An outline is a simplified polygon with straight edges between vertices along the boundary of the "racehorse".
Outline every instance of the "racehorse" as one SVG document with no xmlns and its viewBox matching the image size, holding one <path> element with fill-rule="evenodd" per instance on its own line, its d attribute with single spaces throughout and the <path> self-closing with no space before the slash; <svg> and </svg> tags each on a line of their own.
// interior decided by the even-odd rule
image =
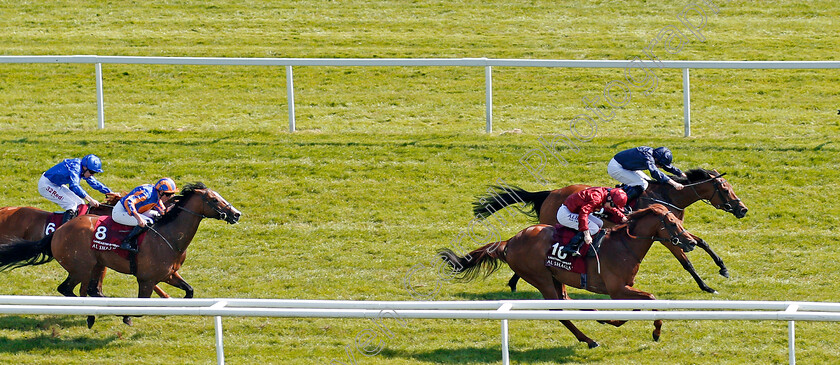
<svg viewBox="0 0 840 365">
<path fill-rule="evenodd" d="M 546 265 L 546 259 L 555 242 L 554 237 L 555 229 L 552 225 L 539 224 L 524 229 L 506 241 L 489 243 L 460 258 L 450 249 L 443 249 L 438 255 L 448 264 L 454 278 L 470 282 L 483 272 L 485 277 L 499 268 L 499 261 L 507 263 L 509 267 L 526 281 L 538 289 L 545 299 L 567 299 L 565 285 L 601 294 L 607 294 L 613 299 L 656 299 L 653 295 L 632 287 L 641 263 L 654 241 L 662 241 L 665 246 L 675 245 L 686 251 L 692 249 L 696 242 L 683 227 L 680 219 L 663 205 L 655 204 L 649 207 L 630 214 L 628 222 L 608 232 L 602 242 L 598 257 L 600 261 L 600 272 L 595 257 L 586 257 L 586 276 Z M 578 341 L 587 343 L 589 348 L 597 347 L 598 343 L 585 335 L 569 320 L 561 320 L 562 324 L 574 334 Z M 658 341 L 661 333 L 662 320 L 654 320 L 653 340 Z M 602 321 L 618 327 L 627 321 Z"/>
<path fill-rule="evenodd" d="M 683 190 L 677 190 L 669 184 L 652 181 L 646 190 L 637 200 L 636 209 L 641 209 L 655 203 L 662 203 L 681 219 L 684 219 L 684 209 L 695 202 L 702 200 L 719 209 L 732 214 L 739 219 L 745 216 L 748 209 L 735 194 L 732 185 L 722 177 L 726 173 L 720 173 L 716 170 L 694 169 L 686 172 L 687 178 L 670 177 L 685 186 Z M 553 225 L 557 224 L 556 213 L 567 197 L 590 186 L 577 184 L 550 191 L 529 192 L 519 188 L 495 186 L 496 191 L 479 198 L 472 206 L 476 217 L 488 217 L 497 211 L 508 206 L 519 203 L 524 206 L 514 206 L 526 214 L 538 219 L 540 223 Z M 689 272 L 702 291 L 717 293 L 714 289 L 708 286 L 698 274 L 684 252 L 672 246 L 666 246 L 682 265 L 685 270 Z M 704 240 L 695 237 L 698 246 L 707 252 L 720 269 L 719 274 L 728 278 L 728 270 L 723 261 Z M 512 291 L 516 291 L 518 277 L 515 273 L 508 283 Z M 605 227 L 612 223 L 605 220 Z"/>
<path fill-rule="evenodd" d="M 138 298 L 149 298 L 156 283 L 170 279 L 186 259 L 186 250 L 194 237 L 203 218 L 221 219 L 233 225 L 240 219 L 241 213 L 216 192 L 208 188 L 202 183 L 188 184 L 179 196 L 174 197 L 175 203 L 149 230 L 136 255 L 136 277 L 138 284 Z M 102 297 L 100 278 L 106 267 L 125 274 L 132 272 L 130 262 L 114 251 L 95 251 L 90 248 L 98 216 L 83 215 L 69 221 L 39 241 L 18 241 L 0 246 L 0 271 L 26 266 L 43 264 L 55 258 L 70 275 L 57 289 L 61 294 L 72 296 L 72 289 L 81 284 L 80 295 Z M 88 316 L 88 327 L 94 324 L 93 316 Z"/>
<path fill-rule="evenodd" d="M 0 242 L 6 242 L 15 239 L 21 239 L 29 241 L 39 240 L 45 236 L 47 232 L 51 233 L 56 227 L 49 227 L 49 217 L 54 213 L 31 207 L 2 207 L 0 210 Z M 89 207 L 86 214 L 105 215 L 110 215 L 114 205 L 119 201 L 122 196 L 117 194 L 108 196 L 98 207 Z"/>
<path fill-rule="evenodd" d="M 55 225 L 50 222 L 50 216 L 55 213 L 32 207 L 1 207 L 0 212 L 0 244 L 14 240 L 37 241 L 56 229 Z M 97 207 L 88 206 L 86 214 L 101 215 L 111 215 L 114 206 L 119 202 L 123 194 L 114 193 L 107 196 L 105 201 L 101 202 Z M 184 280 L 176 271 L 166 282 L 177 283 Z M 171 284 L 186 291 L 188 299 L 193 296 L 193 289 L 188 286 Z M 169 298 L 168 294 L 156 285 L 154 291 L 163 298 Z M 100 281 L 104 280 L 105 270 Z"/>
</svg>

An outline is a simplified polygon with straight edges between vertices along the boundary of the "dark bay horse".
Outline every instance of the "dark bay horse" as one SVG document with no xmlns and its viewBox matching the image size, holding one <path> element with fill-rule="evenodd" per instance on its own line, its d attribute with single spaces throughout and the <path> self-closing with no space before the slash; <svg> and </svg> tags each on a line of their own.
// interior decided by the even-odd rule
<svg viewBox="0 0 840 365">
<path fill-rule="evenodd" d="M 635 277 L 645 256 L 655 241 L 662 241 L 665 246 L 677 246 L 684 250 L 690 250 L 697 243 L 683 227 L 680 219 L 663 205 L 655 204 L 631 214 L 627 223 L 616 227 L 607 234 L 603 241 L 599 252 L 600 264 L 600 274 L 594 257 L 587 258 L 586 285 L 582 286 L 582 275 L 545 265 L 547 256 L 554 242 L 554 229 L 552 225 L 539 224 L 524 229 L 506 241 L 489 243 L 460 258 L 450 249 L 443 250 L 438 254 L 449 266 L 455 279 L 470 281 L 482 274 L 486 277 L 499 267 L 499 261 L 507 263 L 513 271 L 539 290 L 545 299 L 567 299 L 565 285 L 601 294 L 607 294 L 613 299 L 656 299 L 652 294 L 633 288 Z M 587 343 L 590 349 L 599 346 L 596 342 L 582 333 L 571 321 L 561 320 L 562 324 L 574 334 L 578 341 Z M 658 341 L 661 333 L 662 320 L 654 320 L 653 339 Z M 627 321 L 602 321 L 618 327 Z"/>
<path fill-rule="evenodd" d="M 32 207 L 1 207 L 0 212 L 0 244 L 14 240 L 37 241 L 43 238 L 47 233 L 51 233 L 56 229 L 49 221 L 50 216 L 55 213 Z M 89 206 L 86 214 L 101 215 L 111 215 L 113 208 L 119 201 L 124 194 L 115 193 L 110 195 L 96 207 Z M 176 271 L 172 278 L 168 278 L 166 283 L 184 281 Z M 154 291 L 163 298 L 169 298 L 168 294 L 156 285 Z M 188 286 L 186 290 L 188 298 L 193 296 L 192 288 Z M 100 281 L 104 280 L 105 270 Z"/>
<path fill-rule="evenodd" d="M 201 183 L 187 185 L 179 196 L 174 197 L 175 203 L 167 213 L 151 227 L 140 247 L 136 257 L 136 277 L 138 284 L 138 298 L 149 298 L 154 287 L 159 282 L 169 280 L 184 262 L 188 246 L 194 237 L 203 218 L 211 218 L 223 220 L 231 224 L 238 222 L 241 213 L 216 192 Z M 81 283 L 80 296 L 103 296 L 99 280 L 106 267 L 125 274 L 131 273 L 130 263 L 114 251 L 95 251 L 90 248 L 97 217 L 92 215 L 84 215 L 75 218 L 60 227 L 52 234 L 38 241 L 18 241 L 0 246 L 0 271 L 26 266 L 43 264 L 55 258 L 68 273 L 68 278 L 57 288 L 63 295 L 72 295 L 72 289 Z M 88 326 L 93 326 L 93 316 L 88 318 Z"/>
<path fill-rule="evenodd" d="M 705 201 L 716 208 L 732 214 L 739 219 L 745 216 L 748 209 L 735 194 L 732 186 L 717 170 L 694 169 L 687 172 L 687 178 L 670 177 L 686 187 L 681 190 L 677 190 L 667 183 L 650 182 L 648 188 L 637 201 L 636 209 L 641 209 L 655 203 L 662 203 L 681 219 L 684 219 L 684 209 L 697 201 Z M 473 205 L 476 217 L 488 217 L 499 210 L 512 205 L 528 215 L 538 219 L 540 223 L 552 225 L 557 224 L 556 213 L 567 197 L 590 186 L 577 184 L 550 191 L 529 192 L 522 189 L 496 186 L 496 191 L 479 198 Z M 702 291 L 717 293 L 714 289 L 708 286 L 698 274 L 684 252 L 672 246 L 668 246 L 671 252 L 691 275 Z M 720 269 L 719 274 L 728 278 L 729 274 L 723 261 L 703 239 L 696 239 L 697 245 L 707 252 Z M 508 284 L 513 292 L 519 278 L 515 273 Z M 612 223 L 605 220 L 605 227 Z"/>
</svg>

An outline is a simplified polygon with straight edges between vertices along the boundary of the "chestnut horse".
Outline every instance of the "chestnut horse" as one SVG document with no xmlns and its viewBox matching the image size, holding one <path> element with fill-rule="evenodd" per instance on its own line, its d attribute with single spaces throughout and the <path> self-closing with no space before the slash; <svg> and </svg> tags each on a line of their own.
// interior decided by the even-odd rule
<svg viewBox="0 0 840 365">
<path fill-rule="evenodd" d="M 31 207 L 1 207 L 0 212 L 0 244 L 14 240 L 37 241 L 43 238 L 46 234 L 51 233 L 57 228 L 49 222 L 50 215 L 54 213 Z M 110 194 L 98 207 L 88 207 L 87 214 L 100 215 L 111 215 L 113 208 L 125 194 Z M 193 296 L 193 290 L 176 271 L 172 278 L 168 278 L 165 282 L 186 291 L 188 299 Z M 154 291 L 163 298 L 169 298 L 168 294 L 156 285 Z M 71 289 L 71 293 L 61 292 L 66 296 L 75 296 Z M 105 270 L 99 281 L 100 283 L 104 280 Z"/>
<path fill-rule="evenodd" d="M 660 241 L 667 246 L 678 246 L 684 250 L 690 250 L 697 243 L 683 227 L 680 219 L 663 205 L 656 204 L 630 214 L 628 222 L 608 232 L 602 242 L 599 253 L 600 269 L 595 257 L 586 258 L 587 267 L 585 281 L 582 274 L 546 266 L 546 258 L 554 243 L 554 226 L 541 224 L 528 227 L 506 241 L 489 243 L 460 258 L 450 249 L 443 250 L 438 254 L 449 266 L 455 279 L 469 282 L 483 272 L 485 277 L 497 269 L 500 261 L 507 263 L 512 270 L 538 289 L 546 300 L 567 299 L 565 285 L 601 294 L 607 294 L 613 299 L 655 299 L 654 295 L 632 287 L 641 263 L 654 241 Z M 589 348 L 597 347 L 598 343 L 585 335 L 569 320 L 561 320 L 562 324 L 571 331 L 580 342 L 586 342 Z M 653 339 L 658 341 L 661 333 L 662 320 L 654 320 Z M 601 321 L 619 327 L 627 321 Z"/>
<path fill-rule="evenodd" d="M 650 182 L 647 189 L 637 201 L 635 209 L 641 209 L 655 203 L 662 203 L 681 219 L 684 219 L 684 209 L 693 203 L 701 200 L 740 219 L 746 215 L 748 209 L 735 194 L 732 186 L 716 170 L 694 169 L 686 172 L 687 178 L 670 177 L 686 187 L 681 190 L 677 190 L 667 183 Z M 538 219 L 540 223 L 553 225 L 557 223 L 556 216 L 558 210 L 568 196 L 590 186 L 577 184 L 551 191 L 529 192 L 519 188 L 511 188 L 496 186 L 496 191 L 478 199 L 473 205 L 476 217 L 488 217 L 497 211 L 511 205 L 528 215 Z M 684 252 L 672 246 L 667 246 L 671 252 L 691 275 L 702 291 L 717 293 L 714 289 L 708 286 L 698 274 Z M 719 274 L 728 278 L 728 270 L 722 260 L 704 240 L 695 238 L 698 246 L 707 252 L 720 269 Z M 508 283 L 512 291 L 516 291 L 518 277 L 515 273 Z M 608 228 L 612 223 L 605 220 L 605 224 Z"/>
<path fill-rule="evenodd" d="M 186 257 L 186 251 L 204 217 L 223 220 L 231 224 L 238 222 L 241 213 L 216 192 L 201 183 L 187 185 L 179 196 L 174 197 L 175 203 L 150 229 L 142 243 L 136 256 L 136 277 L 138 284 L 138 298 L 149 298 L 156 284 L 169 278 L 180 268 Z M 0 246 L 0 271 L 26 266 L 43 264 L 55 258 L 69 274 L 68 278 L 57 289 L 64 295 L 81 283 L 80 296 L 103 296 L 99 280 L 106 267 L 125 274 L 131 273 L 130 262 L 114 251 L 95 251 L 90 248 L 98 216 L 84 215 L 70 220 L 51 234 L 38 241 L 18 241 Z M 94 319 L 92 315 L 88 319 L 88 327 L 93 325 Z"/>
</svg>

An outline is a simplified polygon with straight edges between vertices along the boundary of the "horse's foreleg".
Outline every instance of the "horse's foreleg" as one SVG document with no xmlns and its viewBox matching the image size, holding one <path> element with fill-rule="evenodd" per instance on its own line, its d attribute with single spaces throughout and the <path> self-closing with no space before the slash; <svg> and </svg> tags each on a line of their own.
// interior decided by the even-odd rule
<svg viewBox="0 0 840 365">
<path fill-rule="evenodd" d="M 185 291 L 185 298 L 193 298 L 194 293 L 194 289 L 179 275 L 177 271 L 171 275 L 164 280 L 164 282 Z"/>
<path fill-rule="evenodd" d="M 653 294 L 645 292 L 629 286 L 624 286 L 616 290 L 609 290 L 609 294 L 612 299 L 646 300 L 655 300 L 655 296 Z M 654 330 L 652 334 L 654 341 L 659 341 L 661 333 L 662 320 L 654 320 Z M 610 321 L 608 323 L 618 327 L 627 322 L 626 319 L 622 321 Z M 638 312 L 638 309 L 634 310 Z"/>
<path fill-rule="evenodd" d="M 717 294 L 716 290 L 708 286 L 696 271 L 692 264 L 687 257 L 683 251 L 677 246 L 665 243 L 665 245 L 669 250 L 672 254 L 681 264 L 684 269 L 689 272 L 689 273 L 701 289 L 702 290 L 709 293 Z"/>
<path fill-rule="evenodd" d="M 702 248 L 712 258 L 716 265 L 720 268 L 719 273 L 722 276 L 729 278 L 730 276 L 727 268 L 722 260 L 710 247 L 707 242 L 700 238 L 692 235 L 696 242 L 698 247 Z"/>
<path fill-rule="evenodd" d="M 170 296 L 161 288 L 157 285 L 155 285 L 153 289 L 153 290 L 159 297 L 164 298 L 170 298 Z"/>
</svg>

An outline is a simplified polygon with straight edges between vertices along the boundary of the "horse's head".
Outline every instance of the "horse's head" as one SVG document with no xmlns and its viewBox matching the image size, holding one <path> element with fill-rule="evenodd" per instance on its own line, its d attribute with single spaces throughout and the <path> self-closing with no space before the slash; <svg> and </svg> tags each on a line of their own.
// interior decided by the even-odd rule
<svg viewBox="0 0 840 365">
<path fill-rule="evenodd" d="M 240 218 L 241 213 L 228 202 L 218 193 L 208 188 L 201 182 L 193 184 L 189 184 L 183 189 L 182 194 L 178 199 L 186 199 L 185 205 L 191 201 L 200 199 L 201 204 L 191 204 L 193 213 L 205 217 L 223 220 L 231 224 L 237 223 Z M 180 209 L 189 209 L 183 207 Z"/>
<path fill-rule="evenodd" d="M 685 185 L 695 191 L 698 196 L 707 201 L 716 208 L 731 213 L 737 218 L 743 218 L 746 214 L 748 209 L 736 195 L 732 186 L 724 177 L 725 173 L 720 173 L 716 170 L 711 171 L 702 169 L 697 169 L 688 172 L 688 178 L 690 183 Z"/>
<path fill-rule="evenodd" d="M 628 228 L 628 232 L 635 236 L 649 238 L 654 240 L 668 242 L 679 247 L 686 252 L 693 250 L 697 243 L 683 226 L 682 221 L 667 208 L 663 205 L 659 204 L 654 204 L 649 207 L 635 212 L 629 216 Z"/>
<path fill-rule="evenodd" d="M 101 204 L 106 204 L 114 207 L 125 194 L 125 192 L 119 193 L 117 192 L 107 193 L 105 199 Z"/>
</svg>

